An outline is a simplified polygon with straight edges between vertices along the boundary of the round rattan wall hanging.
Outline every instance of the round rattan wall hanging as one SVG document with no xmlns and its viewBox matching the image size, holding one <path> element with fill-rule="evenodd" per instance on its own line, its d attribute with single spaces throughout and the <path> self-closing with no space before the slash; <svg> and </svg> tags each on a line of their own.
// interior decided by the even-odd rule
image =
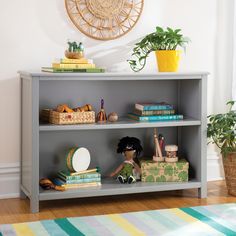
<svg viewBox="0 0 236 236">
<path fill-rule="evenodd" d="M 95 39 L 102 40 L 109 40 L 117 38 L 122 36 L 130 31 L 134 26 L 137 22 L 142 12 L 144 0 L 65 0 L 65 4 L 68 14 L 70 18 L 74 24 L 81 32 L 90 37 Z"/>
</svg>

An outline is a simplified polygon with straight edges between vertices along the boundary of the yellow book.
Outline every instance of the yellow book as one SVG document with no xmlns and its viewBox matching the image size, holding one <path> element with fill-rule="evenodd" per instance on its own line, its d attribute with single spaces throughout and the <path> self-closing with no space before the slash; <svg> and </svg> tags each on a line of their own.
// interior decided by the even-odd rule
<svg viewBox="0 0 236 236">
<path fill-rule="evenodd" d="M 95 68 L 95 64 L 74 64 L 70 63 L 72 64 L 60 63 L 52 63 L 52 67 L 54 68 L 67 69 L 82 69 Z"/>
<path fill-rule="evenodd" d="M 65 189 L 76 188 L 91 187 L 101 186 L 101 182 L 92 182 L 90 183 L 73 184 L 64 184 L 60 186 L 67 188 Z"/>
<path fill-rule="evenodd" d="M 60 63 L 69 64 L 86 64 L 93 63 L 93 61 L 85 58 L 78 59 L 74 59 L 62 58 L 61 60 L 60 58 Z"/>
</svg>

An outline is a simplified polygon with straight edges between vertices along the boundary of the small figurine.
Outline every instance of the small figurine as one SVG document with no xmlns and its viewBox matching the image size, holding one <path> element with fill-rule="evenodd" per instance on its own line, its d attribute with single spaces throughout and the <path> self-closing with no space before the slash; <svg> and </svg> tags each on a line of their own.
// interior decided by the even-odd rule
<svg viewBox="0 0 236 236">
<path fill-rule="evenodd" d="M 110 178 L 111 177 L 118 175 L 117 180 L 121 183 L 126 183 L 130 184 L 136 182 L 135 173 L 140 175 L 141 173 L 141 169 L 138 163 L 138 157 L 143 149 L 141 145 L 140 140 L 134 137 L 128 137 L 128 136 L 121 139 L 118 144 L 117 153 L 121 153 L 125 156 L 125 160 L 115 171 L 110 174 Z"/>
<path fill-rule="evenodd" d="M 158 129 L 154 128 L 154 136 L 155 152 L 153 158 L 154 161 L 164 161 L 164 160 L 161 149 L 159 143 L 158 139 L 157 130 Z"/>
<path fill-rule="evenodd" d="M 104 105 L 104 101 L 105 100 L 101 99 L 101 110 L 100 111 L 97 115 L 97 122 L 106 122 L 107 120 L 106 111 L 105 113 Z"/>
<path fill-rule="evenodd" d="M 114 112 L 111 112 L 108 116 L 108 121 L 112 122 L 116 122 L 118 119 L 118 114 Z"/>
</svg>

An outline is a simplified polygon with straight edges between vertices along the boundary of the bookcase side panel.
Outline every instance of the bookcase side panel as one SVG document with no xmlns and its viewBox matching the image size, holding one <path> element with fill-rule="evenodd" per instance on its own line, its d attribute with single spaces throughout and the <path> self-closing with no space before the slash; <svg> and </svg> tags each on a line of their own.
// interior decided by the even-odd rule
<svg viewBox="0 0 236 236">
<path fill-rule="evenodd" d="M 207 197 L 207 77 L 205 74 L 202 79 L 200 84 L 201 88 L 201 132 L 201 158 L 201 187 L 199 190 L 199 195 L 202 199 L 203 198 Z"/>
<path fill-rule="evenodd" d="M 26 195 L 30 196 L 32 191 L 32 184 L 31 186 L 32 174 L 33 170 L 32 169 L 32 108 L 32 93 L 31 95 L 32 88 L 32 84 L 30 79 L 21 78 L 21 88 L 22 90 L 21 95 L 22 105 L 21 132 L 21 138 L 22 136 L 21 143 L 21 187 L 23 188 Z"/>
</svg>

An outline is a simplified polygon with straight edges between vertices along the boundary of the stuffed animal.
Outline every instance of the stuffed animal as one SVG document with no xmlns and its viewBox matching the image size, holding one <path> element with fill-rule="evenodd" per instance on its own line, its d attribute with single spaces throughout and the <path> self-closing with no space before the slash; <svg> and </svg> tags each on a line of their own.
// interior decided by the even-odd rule
<svg viewBox="0 0 236 236">
<path fill-rule="evenodd" d="M 117 169 L 108 176 L 112 177 L 117 176 L 117 180 L 121 183 L 126 183 L 130 184 L 136 182 L 136 178 L 135 177 L 134 172 L 141 174 L 141 170 L 139 164 L 138 157 L 143 149 L 141 145 L 140 140 L 134 137 L 128 137 L 128 136 L 121 139 L 118 144 L 117 153 L 121 153 L 124 155 L 125 161 L 120 165 L 116 168 Z"/>
</svg>

